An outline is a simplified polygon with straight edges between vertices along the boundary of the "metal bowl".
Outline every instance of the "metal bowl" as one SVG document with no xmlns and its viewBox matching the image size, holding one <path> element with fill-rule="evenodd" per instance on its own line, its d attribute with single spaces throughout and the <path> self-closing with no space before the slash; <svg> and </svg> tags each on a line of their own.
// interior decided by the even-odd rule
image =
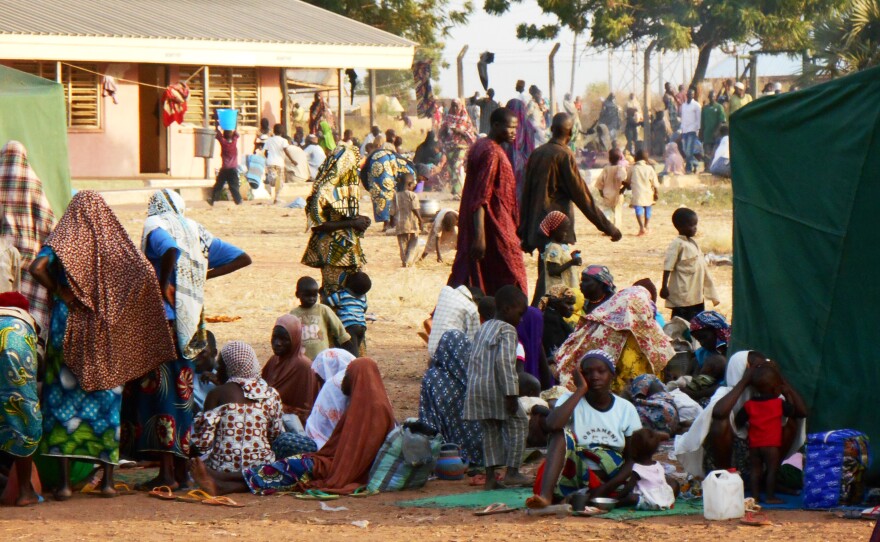
<svg viewBox="0 0 880 542">
<path fill-rule="evenodd" d="M 420 201 L 420 215 L 424 218 L 432 218 L 437 215 L 440 209 L 440 202 L 437 200 L 429 199 L 425 199 Z"/>
<path fill-rule="evenodd" d="M 614 509 L 618 503 L 618 499 L 610 498 L 598 497 L 590 500 L 590 504 L 595 507 L 605 511 L 610 511 Z"/>
</svg>

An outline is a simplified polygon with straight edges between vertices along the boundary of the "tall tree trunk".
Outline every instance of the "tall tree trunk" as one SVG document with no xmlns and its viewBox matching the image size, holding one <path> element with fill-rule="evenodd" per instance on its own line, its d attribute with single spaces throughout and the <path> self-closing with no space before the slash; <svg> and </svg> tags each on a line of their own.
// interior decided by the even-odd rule
<svg viewBox="0 0 880 542">
<path fill-rule="evenodd" d="M 710 42 L 700 46 L 697 64 L 693 76 L 690 86 L 697 88 L 702 83 L 705 78 L 709 63 L 711 53 L 714 49 L 716 45 Z"/>
</svg>

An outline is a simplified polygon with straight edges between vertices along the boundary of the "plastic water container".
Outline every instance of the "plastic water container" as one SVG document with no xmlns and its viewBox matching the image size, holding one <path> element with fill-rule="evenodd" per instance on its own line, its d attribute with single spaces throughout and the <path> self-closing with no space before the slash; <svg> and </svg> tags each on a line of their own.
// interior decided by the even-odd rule
<svg viewBox="0 0 880 542">
<path fill-rule="evenodd" d="M 745 514 L 744 499 L 744 482 L 738 473 L 721 470 L 716 470 L 708 474 L 702 484 L 703 496 L 704 517 L 709 520 L 721 520 L 742 518 Z"/>
<path fill-rule="evenodd" d="M 221 130 L 227 130 L 234 131 L 237 126 L 238 110 L 234 109 L 218 109 L 217 112 L 218 120 Z"/>
</svg>

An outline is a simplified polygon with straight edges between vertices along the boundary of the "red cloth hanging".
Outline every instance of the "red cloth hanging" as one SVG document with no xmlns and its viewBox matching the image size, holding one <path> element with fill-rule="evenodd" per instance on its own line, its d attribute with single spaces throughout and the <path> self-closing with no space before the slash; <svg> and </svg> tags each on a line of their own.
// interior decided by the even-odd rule
<svg viewBox="0 0 880 542">
<path fill-rule="evenodd" d="M 187 101 L 189 94 L 189 88 L 185 82 L 179 82 L 167 87 L 164 92 L 161 99 L 162 109 L 162 118 L 164 126 L 167 127 L 175 122 L 182 124 L 184 120 L 184 116 L 187 110 Z"/>
</svg>

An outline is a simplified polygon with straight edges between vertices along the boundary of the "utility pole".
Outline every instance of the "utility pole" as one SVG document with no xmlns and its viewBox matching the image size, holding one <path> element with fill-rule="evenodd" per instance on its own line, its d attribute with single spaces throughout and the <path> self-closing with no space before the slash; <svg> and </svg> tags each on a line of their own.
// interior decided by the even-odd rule
<svg viewBox="0 0 880 542">
<path fill-rule="evenodd" d="M 651 138 L 652 134 L 651 125 L 651 114 L 650 77 L 651 55 L 658 41 L 654 40 L 649 43 L 644 53 L 644 85 L 643 108 L 643 147 L 650 157 L 651 151 Z"/>
<path fill-rule="evenodd" d="M 555 56 L 560 48 L 560 44 L 557 42 L 552 49 L 548 59 L 549 65 L 549 95 L 551 114 L 555 115 L 557 111 L 555 93 Z"/>
<path fill-rule="evenodd" d="M 665 89 L 664 85 L 663 70 L 663 53 L 662 48 L 658 53 L 658 57 L 657 61 L 658 67 L 658 93 L 661 97 L 664 93 Z"/>
<path fill-rule="evenodd" d="M 574 98 L 575 88 L 576 61 L 577 59 L 577 45 L 579 33 L 575 33 L 574 37 L 574 41 L 572 51 L 572 61 L 571 76 L 570 89 L 570 93 Z"/>
<path fill-rule="evenodd" d="M 459 99 L 464 99 L 464 92 L 463 69 L 463 58 L 469 49 L 469 45 L 464 45 L 457 57 L 458 95 Z"/>
<path fill-rule="evenodd" d="M 370 127 L 375 126 L 376 108 L 376 70 L 372 68 L 369 72 L 370 83 L 369 86 L 369 111 Z"/>
<path fill-rule="evenodd" d="M 607 60 L 608 76 L 608 80 L 609 94 L 613 93 L 612 86 L 613 88 L 612 71 L 612 50 L 609 50 Z"/>
</svg>

